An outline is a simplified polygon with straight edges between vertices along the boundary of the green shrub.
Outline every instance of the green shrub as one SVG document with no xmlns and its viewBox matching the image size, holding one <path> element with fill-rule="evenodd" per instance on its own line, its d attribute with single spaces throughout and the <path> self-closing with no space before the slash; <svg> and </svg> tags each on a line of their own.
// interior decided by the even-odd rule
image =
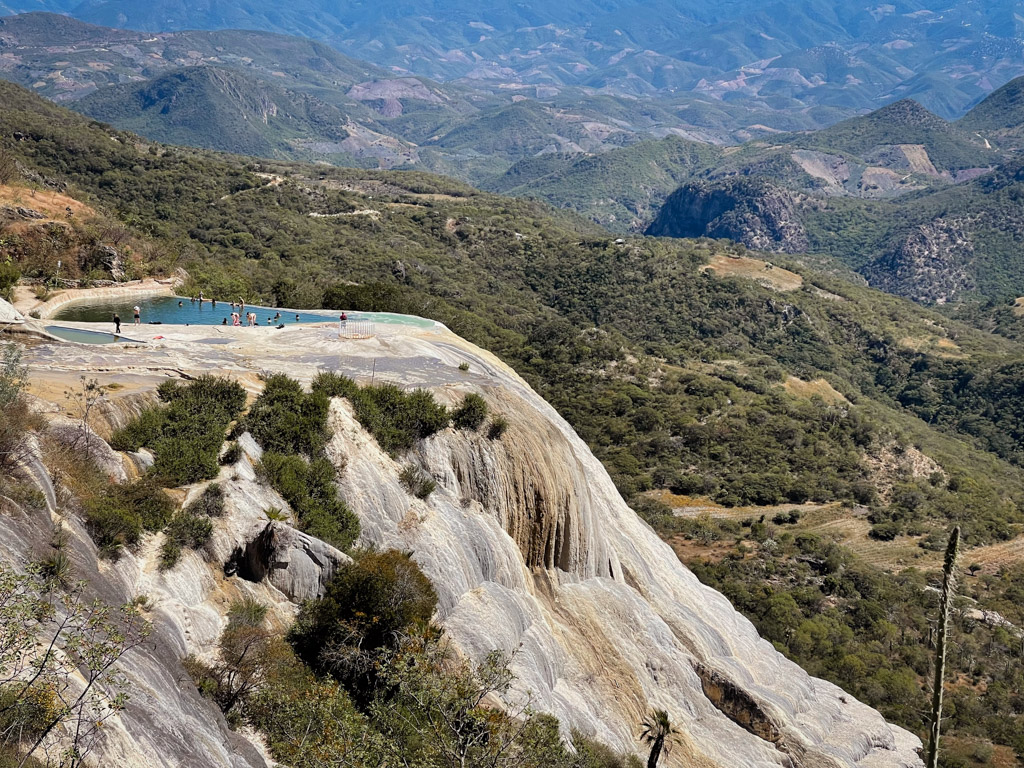
<svg viewBox="0 0 1024 768">
<path fill-rule="evenodd" d="M 357 419 L 375 438 L 380 446 L 391 455 L 396 455 L 413 447 L 418 440 L 428 437 L 447 426 L 451 418 L 447 408 L 437 403 L 431 393 L 419 389 L 407 394 L 391 383 L 360 388 L 351 398 Z"/>
<path fill-rule="evenodd" d="M 321 652 L 342 644 L 353 645 L 367 652 L 395 645 L 403 632 L 414 626 L 426 627 L 429 623 L 437 605 L 437 596 L 429 580 L 407 554 L 392 550 L 381 552 L 366 552 L 359 554 L 353 562 L 338 568 L 328 585 L 323 598 L 304 604 L 290 634 L 290 639 L 300 657 L 319 671 L 329 671 L 329 664 Z"/>
<path fill-rule="evenodd" d="M 209 518 L 203 515 L 192 512 L 187 509 L 177 513 L 165 530 L 165 539 L 161 548 L 161 557 L 160 564 L 161 570 L 166 570 L 172 567 L 178 562 L 183 548 L 196 549 L 207 543 L 212 536 L 213 526 Z"/>
<path fill-rule="evenodd" d="M 225 511 L 224 505 L 225 499 L 225 495 L 223 489 L 218 483 L 211 483 L 202 493 L 199 497 L 189 504 L 185 511 L 195 515 L 200 515 L 208 517 L 222 517 Z"/>
<path fill-rule="evenodd" d="M 898 523 L 888 522 L 873 525 L 868 533 L 870 537 L 880 541 L 893 541 L 901 532 L 901 528 Z"/>
<path fill-rule="evenodd" d="M 507 430 L 508 426 L 508 420 L 501 416 L 494 417 L 489 426 L 487 435 L 489 439 L 494 440 L 501 439 Z"/>
<path fill-rule="evenodd" d="M 420 499 L 425 499 L 436 489 L 436 483 L 432 477 L 421 469 L 412 465 L 406 465 L 400 474 L 399 478 L 404 487 L 412 494 Z"/>
<path fill-rule="evenodd" d="M 274 374 L 266 379 L 264 390 L 254 403 L 244 421 L 244 427 L 265 450 L 279 453 L 298 454 L 314 457 L 322 451 L 329 437 L 327 422 L 329 397 L 319 390 L 306 394 L 299 383 L 283 374 Z"/>
<path fill-rule="evenodd" d="M 219 447 L 207 434 L 197 433 L 188 436 L 178 437 L 162 437 L 153 447 L 155 458 L 153 469 L 156 477 L 166 486 L 177 486 L 190 484 L 214 477 L 219 473 L 219 464 L 217 458 Z M 222 431 L 217 437 L 223 438 Z"/>
<path fill-rule="evenodd" d="M 136 451 L 147 445 L 153 445 L 161 435 L 166 418 L 164 409 L 156 406 L 145 409 L 133 420 L 113 433 L 110 442 L 111 447 L 119 451 Z"/>
<path fill-rule="evenodd" d="M 325 457 L 309 462 L 299 456 L 270 452 L 265 452 L 258 468 L 259 476 L 270 484 L 291 506 L 297 515 L 300 528 L 307 533 L 329 543 L 342 550 L 348 549 L 359 535 L 359 519 L 337 495 L 334 466 Z"/>
<path fill-rule="evenodd" d="M 488 409 L 486 402 L 479 394 L 469 393 L 464 398 L 462 404 L 452 413 L 452 422 L 457 429 L 477 430 L 487 417 Z"/>
<path fill-rule="evenodd" d="M 135 450 L 143 446 L 151 449 L 155 457 L 153 475 L 165 485 L 184 485 L 215 477 L 219 471 L 218 457 L 227 426 L 245 406 L 246 392 L 238 383 L 213 376 L 205 375 L 185 384 L 177 380 L 167 380 L 158 387 L 158 395 L 165 405 L 143 411 L 136 419 L 116 432 L 112 439 L 112 445 L 121 450 Z"/>
<path fill-rule="evenodd" d="M 241 446 L 236 442 L 231 442 L 223 452 L 220 457 L 219 460 L 220 465 L 225 466 L 235 465 L 241 458 L 243 452 Z"/>
<path fill-rule="evenodd" d="M 9 300 L 12 295 L 12 289 L 17 283 L 21 276 L 20 270 L 14 263 L 2 262 L 0 265 L 0 297 Z"/>
<path fill-rule="evenodd" d="M 311 392 L 323 394 L 329 398 L 340 397 L 351 397 L 358 393 L 359 387 L 354 380 L 340 373 L 329 371 L 321 371 L 313 380 L 311 386 Z"/>
<path fill-rule="evenodd" d="M 262 624 L 266 617 L 268 611 L 268 607 L 253 597 L 245 597 L 240 600 L 232 601 L 227 614 L 229 621 L 232 625 L 239 626 L 257 627 Z"/>
<path fill-rule="evenodd" d="M 380 446 L 392 456 L 412 448 L 418 440 L 428 437 L 447 426 L 451 418 L 447 409 L 435 401 L 433 395 L 425 390 L 419 389 L 407 393 L 393 383 L 360 387 L 350 378 L 335 372 L 322 372 L 313 380 L 312 391 L 330 397 L 346 397 L 352 403 L 354 412 L 361 425 L 374 436 Z"/>
<path fill-rule="evenodd" d="M 143 478 L 132 483 L 121 485 L 112 485 L 100 496 L 87 502 L 84 510 L 88 529 L 94 541 L 104 554 L 113 555 L 123 547 L 134 547 L 144 531 L 158 531 L 166 525 L 173 514 L 174 504 L 151 478 Z"/>
</svg>

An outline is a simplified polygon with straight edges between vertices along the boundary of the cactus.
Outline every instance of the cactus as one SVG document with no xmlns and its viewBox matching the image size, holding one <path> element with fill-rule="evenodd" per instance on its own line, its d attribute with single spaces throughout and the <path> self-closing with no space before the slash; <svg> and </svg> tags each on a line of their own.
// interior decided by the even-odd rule
<svg viewBox="0 0 1024 768">
<path fill-rule="evenodd" d="M 943 701 L 943 685 L 946 656 L 946 646 L 950 608 L 957 588 L 956 563 L 959 555 L 960 537 L 960 527 L 956 526 L 952 531 L 945 555 L 936 646 L 929 749 L 927 759 L 927 768 L 938 768 L 940 732 Z"/>
</svg>

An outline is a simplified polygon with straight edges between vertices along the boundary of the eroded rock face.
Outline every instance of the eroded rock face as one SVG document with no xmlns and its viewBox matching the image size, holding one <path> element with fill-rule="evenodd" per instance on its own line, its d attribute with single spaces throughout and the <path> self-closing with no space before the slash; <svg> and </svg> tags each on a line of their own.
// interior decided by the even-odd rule
<svg viewBox="0 0 1024 768">
<path fill-rule="evenodd" d="M 510 387 L 486 390 L 492 409 L 505 415 L 513 425 L 499 442 L 478 434 L 449 430 L 426 441 L 411 459 L 432 474 L 438 487 L 425 502 L 407 495 L 397 478 L 401 468 L 361 430 L 345 401 L 333 402 L 331 455 L 348 462 L 342 478 L 343 495 L 363 521 L 364 539 L 380 546 L 410 549 L 439 592 L 439 620 L 461 648 L 477 659 L 496 647 L 513 654 L 519 696 L 532 695 L 536 705 L 559 716 L 566 727 L 579 728 L 621 749 L 635 750 L 638 724 L 650 706 L 665 708 L 683 732 L 680 746 L 667 759 L 666 765 L 820 768 L 844 766 L 915 766 L 917 740 L 830 684 L 810 677 L 775 651 L 719 594 L 700 585 L 669 548 L 622 501 L 605 471 L 563 421 L 532 393 Z"/>
<path fill-rule="evenodd" d="M 235 573 L 247 580 L 257 582 L 265 580 L 297 603 L 322 596 L 329 580 L 340 564 L 352 561 L 346 555 L 329 545 L 280 522 L 270 521 L 260 533 L 242 549 L 234 552 L 228 566 L 229 575 Z"/>
<path fill-rule="evenodd" d="M 180 662 L 188 653 L 201 653 L 210 649 L 226 623 L 224 614 L 228 601 L 240 593 L 218 581 L 216 572 L 195 553 L 187 553 L 179 567 L 163 575 L 156 570 L 157 549 L 151 541 L 137 553 L 124 555 L 118 562 L 101 561 L 81 522 L 73 516 L 62 521 L 68 533 L 67 549 L 76 577 L 88 582 L 87 596 L 117 606 L 144 594 L 149 600 L 147 615 L 155 630 L 143 645 L 127 651 L 118 665 L 127 680 L 129 697 L 125 711 L 105 724 L 103 737 L 90 758 L 98 765 L 137 768 L 200 766 L 215 768 L 267 768 L 267 763 L 255 747 L 229 729 L 216 706 L 201 697 Z M 18 570 L 47 551 L 59 505 L 52 481 L 36 455 L 25 462 L 34 469 L 29 477 L 42 490 L 48 510 L 6 510 L 0 517 L 0 561 Z M 270 591 L 253 587 L 252 594 L 272 606 L 275 599 Z"/>
<path fill-rule="evenodd" d="M 965 222 L 955 219 L 941 218 L 916 227 L 907 235 L 899 239 L 877 260 L 861 270 L 872 286 L 920 302 L 942 304 L 955 299 L 962 293 L 975 287 L 971 272 L 974 255 L 974 248 Z"/>
<path fill-rule="evenodd" d="M 758 250 L 790 253 L 805 252 L 808 248 L 808 239 L 791 193 L 763 179 L 755 178 L 731 178 L 711 182 L 698 181 L 685 184 L 670 196 L 645 234 L 657 236 L 727 238 Z"/>
</svg>

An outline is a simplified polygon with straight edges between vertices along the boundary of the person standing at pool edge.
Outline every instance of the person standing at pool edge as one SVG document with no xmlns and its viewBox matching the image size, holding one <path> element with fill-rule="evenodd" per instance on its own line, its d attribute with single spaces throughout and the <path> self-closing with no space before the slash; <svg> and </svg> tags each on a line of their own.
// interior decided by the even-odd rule
<svg viewBox="0 0 1024 768">
<path fill-rule="evenodd" d="M 115 313 L 113 316 L 113 321 L 115 325 L 115 334 L 120 334 L 121 330 L 120 325 L 121 327 L 121 321 L 119 315 Z"/>
<path fill-rule="evenodd" d="M 140 322 L 140 311 L 141 313 L 140 307 L 137 305 L 133 307 L 134 317 L 134 324 L 139 326 Z"/>
</svg>

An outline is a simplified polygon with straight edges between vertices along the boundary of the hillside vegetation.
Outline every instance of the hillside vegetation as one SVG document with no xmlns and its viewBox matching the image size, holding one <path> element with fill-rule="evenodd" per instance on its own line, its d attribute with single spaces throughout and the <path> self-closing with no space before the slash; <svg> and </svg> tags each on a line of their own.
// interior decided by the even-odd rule
<svg viewBox="0 0 1024 768">
<path fill-rule="evenodd" d="M 745 249 L 722 242 L 631 237 L 620 242 L 589 221 L 535 202 L 498 197 L 432 175 L 265 163 L 147 143 L 52 105 L 14 86 L 2 83 L 0 124 L 3 152 L 23 165 L 19 183 L 70 184 L 68 191 L 117 217 L 152 244 L 144 268 L 165 273 L 182 266 L 192 276 L 186 290 L 283 306 L 400 311 L 432 317 L 503 357 L 569 420 L 610 471 L 623 494 L 655 520 L 665 513 L 647 500 L 652 489 L 717 501 L 724 507 L 838 502 L 868 522 L 872 539 L 928 552 L 941 548 L 947 526 L 958 521 L 971 548 L 1012 540 L 1024 533 L 1023 417 L 1017 404 L 1024 366 L 1024 349 L 1010 339 L 991 336 L 902 299 L 821 275 L 786 261 L 801 280 L 775 281 L 765 260 L 750 259 Z M 65 251 L 27 247 L 17 229 L 4 231 L 0 253 L 19 267 L 31 253 L 33 275 L 51 280 Z M 765 599 L 795 588 L 779 580 L 766 594 L 736 602 L 759 622 L 772 618 Z M 910 695 L 919 695 L 923 682 L 911 659 L 891 658 Z M 879 630 L 883 620 L 900 627 L 923 623 L 926 601 L 905 620 L 871 614 L 864 625 Z M 1013 746 L 1009 736 L 995 728 L 963 726 L 963 735 Z M 1019 647 L 1001 649 L 1009 675 L 1019 674 Z M 843 681 L 842 657 L 832 657 L 818 673 Z M 977 694 L 984 711 L 1001 712 L 994 688 Z M 816 389 L 792 385 L 792 378 L 816 384 L 829 398 L 808 396 Z M 704 269 L 712 262 L 739 261 L 745 269 Z M 827 596 L 835 584 L 815 581 L 803 586 Z M 884 689 L 861 691 L 871 704 L 884 700 Z M 915 728 L 919 721 L 895 708 L 890 715 Z M 890 577 L 880 570 L 871 577 L 888 586 Z"/>
<path fill-rule="evenodd" d="M 1020 161 L 1015 142 L 1024 120 L 1016 106 L 1022 83 L 1014 81 L 987 98 L 957 123 L 948 123 L 912 101 L 904 99 L 868 115 L 853 118 L 819 131 L 779 136 L 743 145 L 696 173 L 667 198 L 648 231 L 660 234 L 725 237 L 775 252 L 812 254 L 811 261 L 837 273 L 854 269 L 874 287 L 927 304 L 943 305 L 995 302 L 984 314 L 995 324 L 994 312 L 1024 293 L 1024 278 L 1016 245 L 1024 234 Z"/>
</svg>

